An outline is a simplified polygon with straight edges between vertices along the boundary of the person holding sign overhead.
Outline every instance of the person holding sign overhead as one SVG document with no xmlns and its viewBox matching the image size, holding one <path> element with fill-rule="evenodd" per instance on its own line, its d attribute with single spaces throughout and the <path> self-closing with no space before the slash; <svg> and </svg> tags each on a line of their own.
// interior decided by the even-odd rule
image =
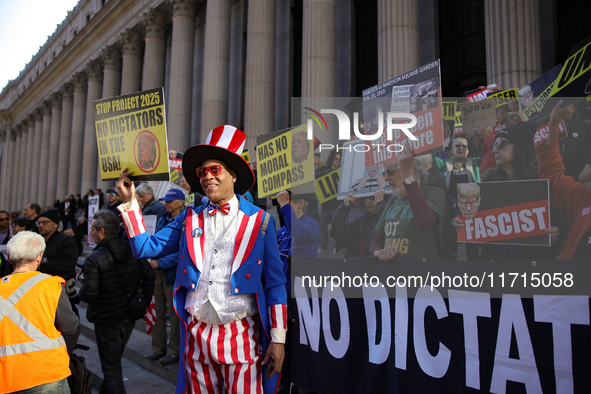
<svg viewBox="0 0 591 394">
<path fill-rule="evenodd" d="M 376 232 L 370 244 L 370 251 L 372 255 L 384 261 L 393 259 L 397 254 L 419 257 L 438 257 L 441 244 L 443 223 L 441 219 L 445 217 L 446 207 L 446 199 L 445 192 L 440 188 L 427 186 L 427 179 L 425 174 L 420 168 L 407 143 L 403 142 L 404 149 L 396 155 L 399 160 L 386 163 L 385 177 L 396 197 L 389 200 L 376 227 Z"/>
<path fill-rule="evenodd" d="M 134 255 L 138 258 L 158 258 L 176 252 L 180 254 L 176 275 L 173 295 L 175 310 L 181 320 L 180 363 L 176 392 L 219 392 L 223 384 L 229 392 L 275 392 L 283 363 L 286 328 L 286 280 L 277 245 L 275 221 L 272 216 L 237 195 L 246 192 L 254 183 L 254 175 L 248 163 L 240 156 L 246 141 L 245 133 L 231 125 L 218 126 L 210 132 L 205 144 L 193 146 L 186 151 L 183 158 L 183 173 L 192 189 L 207 196 L 206 202 L 201 207 L 188 207 L 155 235 L 150 236 L 146 233 L 138 203 L 134 196 L 135 187 L 129 177 L 132 172 L 123 171 L 117 184 L 124 201 L 120 207 Z M 263 354 L 258 344 L 262 344 Z"/>
<path fill-rule="evenodd" d="M 482 182 L 525 180 L 537 178 L 537 170 L 534 164 L 535 156 L 533 139 L 537 128 L 535 123 L 529 122 L 519 122 L 498 132 L 495 137 L 492 149 L 497 167 L 486 170 L 482 175 Z M 552 258 L 568 234 L 569 225 L 565 219 L 557 210 L 551 208 L 551 222 L 555 225 L 545 231 L 551 235 L 551 250 L 543 246 L 509 245 L 498 245 L 482 244 L 481 260 L 507 261 Z M 464 220 L 457 216 L 453 222 L 455 228 L 465 227 Z"/>
<path fill-rule="evenodd" d="M 554 108 L 550 117 L 549 134 L 545 144 L 541 143 L 536 147 L 539 159 L 539 177 L 550 180 L 550 195 L 551 201 L 568 219 L 574 225 L 565 241 L 560 257 L 562 259 L 582 257 L 588 258 L 591 253 L 591 192 L 584 184 L 577 182 L 571 177 L 565 175 L 565 167 L 561 158 L 558 140 L 559 124 L 561 120 L 570 116 L 568 109 L 562 107 L 563 103 L 561 100 Z"/>
</svg>

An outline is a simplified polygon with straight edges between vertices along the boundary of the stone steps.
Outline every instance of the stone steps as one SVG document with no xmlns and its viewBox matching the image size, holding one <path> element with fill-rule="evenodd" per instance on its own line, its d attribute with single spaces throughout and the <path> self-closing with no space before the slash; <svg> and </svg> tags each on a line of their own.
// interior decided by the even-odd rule
<svg viewBox="0 0 591 394">
<path fill-rule="evenodd" d="M 144 356 L 152 352 L 151 347 L 151 338 L 145 331 L 145 324 L 140 321 L 136 325 L 127 344 L 123 354 L 122 364 L 126 390 L 128 394 L 153 394 L 172 393 L 175 389 L 179 363 L 165 366 L 156 361 L 147 360 Z M 89 346 L 90 350 L 86 351 L 78 349 L 74 352 L 79 356 L 83 356 L 86 360 L 87 368 L 93 373 L 93 387 L 100 389 L 103 379 L 97 347 L 95 340 L 94 325 L 86 320 L 86 305 L 82 304 L 77 306 L 80 313 L 81 334 L 78 343 Z"/>
</svg>

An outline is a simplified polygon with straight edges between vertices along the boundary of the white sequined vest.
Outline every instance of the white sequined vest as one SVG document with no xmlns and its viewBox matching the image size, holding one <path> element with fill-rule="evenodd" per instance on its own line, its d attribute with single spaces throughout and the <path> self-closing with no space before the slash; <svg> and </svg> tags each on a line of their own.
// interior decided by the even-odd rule
<svg viewBox="0 0 591 394">
<path fill-rule="evenodd" d="M 197 311 L 208 299 L 215 310 L 222 324 L 230 323 L 237 314 L 248 310 L 254 302 L 252 294 L 232 295 L 231 275 L 234 250 L 238 225 L 238 215 L 236 215 L 224 233 L 215 241 L 211 217 L 204 221 L 206 241 L 204 246 L 203 261 L 203 267 L 196 291 L 188 291 L 187 298 L 187 305 L 191 304 L 193 310 Z"/>
</svg>

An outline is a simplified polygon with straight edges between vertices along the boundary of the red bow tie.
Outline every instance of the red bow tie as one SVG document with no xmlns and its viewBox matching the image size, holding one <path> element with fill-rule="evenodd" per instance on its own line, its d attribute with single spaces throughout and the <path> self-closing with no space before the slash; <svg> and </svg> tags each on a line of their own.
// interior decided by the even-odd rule
<svg viewBox="0 0 591 394">
<path fill-rule="evenodd" d="M 211 217 L 212 216 L 219 210 L 224 214 L 226 215 L 230 212 L 230 207 L 229 203 L 226 203 L 220 206 L 218 206 L 209 202 L 208 206 L 208 210 Z"/>
</svg>

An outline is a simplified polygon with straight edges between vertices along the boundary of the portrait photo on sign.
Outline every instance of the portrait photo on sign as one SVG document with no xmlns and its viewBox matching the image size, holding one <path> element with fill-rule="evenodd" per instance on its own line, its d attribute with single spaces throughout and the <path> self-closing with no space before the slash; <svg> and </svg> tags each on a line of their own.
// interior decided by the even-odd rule
<svg viewBox="0 0 591 394">
<path fill-rule="evenodd" d="M 145 130 L 138 134 L 135 153 L 136 163 L 144 172 L 152 172 L 157 166 L 160 159 L 159 154 L 159 142 L 152 132 Z"/>
<path fill-rule="evenodd" d="M 479 243 L 525 245 L 550 246 L 550 234 L 545 231 L 551 228 L 550 217 L 549 188 L 548 180 L 521 180 L 514 181 L 475 183 L 461 183 L 457 185 L 457 203 L 459 210 L 458 218 L 462 220 L 466 227 L 458 228 L 458 241 Z"/>
<path fill-rule="evenodd" d="M 342 157 L 338 194 L 337 199 L 342 200 L 348 195 L 352 193 L 360 197 L 369 196 L 373 196 L 379 187 L 382 187 L 387 193 L 391 192 L 390 186 L 385 180 L 384 174 L 385 168 L 385 164 L 371 164 L 366 167 L 366 156 L 362 149 L 365 143 L 361 140 L 345 142 L 341 151 Z"/>
</svg>

